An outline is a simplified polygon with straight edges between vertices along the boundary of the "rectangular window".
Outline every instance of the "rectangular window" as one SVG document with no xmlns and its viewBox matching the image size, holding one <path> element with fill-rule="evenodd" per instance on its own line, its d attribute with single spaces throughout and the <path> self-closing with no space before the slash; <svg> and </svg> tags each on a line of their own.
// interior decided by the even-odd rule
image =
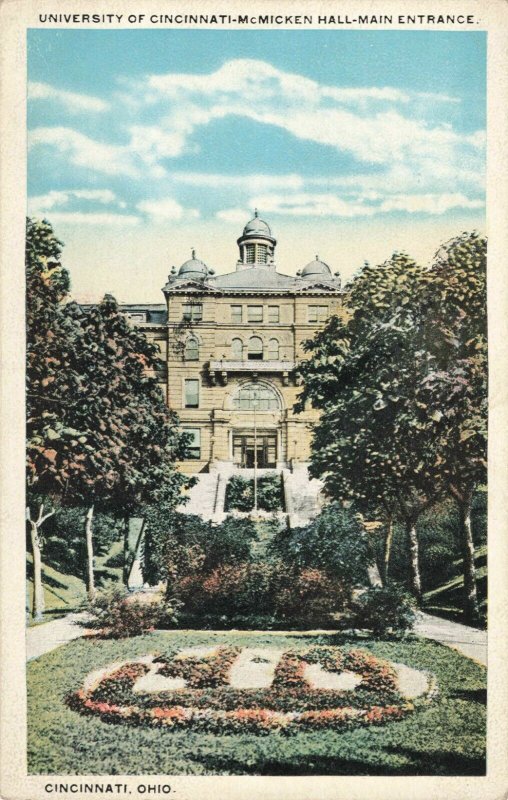
<svg viewBox="0 0 508 800">
<path fill-rule="evenodd" d="M 202 304 L 194 303 L 183 303 L 183 320 L 197 322 L 202 320 Z"/>
<path fill-rule="evenodd" d="M 250 243 L 252 244 L 248 244 L 245 246 L 246 258 L 246 263 L 255 263 L 255 244 Z"/>
<path fill-rule="evenodd" d="M 258 305 L 254 306 L 248 305 L 248 323 L 263 323 L 263 306 Z"/>
<path fill-rule="evenodd" d="M 314 305 L 308 307 L 308 323 L 319 323 L 323 322 L 327 319 L 328 313 L 328 306 L 324 305 Z"/>
<path fill-rule="evenodd" d="M 199 407 L 199 379 L 185 379 L 185 408 L 195 408 Z"/>
<path fill-rule="evenodd" d="M 232 323 L 239 323 L 241 324 L 243 320 L 242 307 L 241 305 L 231 305 L 231 319 Z"/>
<path fill-rule="evenodd" d="M 266 264 L 268 259 L 268 250 L 267 245 L 263 245 L 257 244 L 257 263 Z"/>
<path fill-rule="evenodd" d="M 134 313 L 130 313 L 129 316 L 130 320 L 134 322 L 145 322 L 146 320 L 146 313 L 138 312 Z"/>
<path fill-rule="evenodd" d="M 280 311 L 279 306 L 268 306 L 268 322 L 273 324 L 274 323 L 279 323 L 280 319 Z"/>
<path fill-rule="evenodd" d="M 189 435 L 190 440 L 189 444 L 187 448 L 187 459 L 192 460 L 199 460 L 201 457 L 201 436 L 200 438 L 201 430 L 198 428 L 183 428 L 184 432 Z"/>
</svg>

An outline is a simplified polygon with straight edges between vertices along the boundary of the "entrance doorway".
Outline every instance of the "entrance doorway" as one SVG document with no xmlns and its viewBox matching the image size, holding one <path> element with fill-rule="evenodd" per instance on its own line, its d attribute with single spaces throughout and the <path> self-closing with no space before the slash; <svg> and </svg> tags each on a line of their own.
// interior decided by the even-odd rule
<svg viewBox="0 0 508 800">
<path fill-rule="evenodd" d="M 254 468 L 255 454 L 255 441 L 253 431 L 247 432 L 235 432 L 233 435 L 233 460 L 235 464 L 241 467 L 250 469 Z M 257 467 L 261 469 L 266 468 L 275 468 L 277 460 L 277 436 L 276 432 L 259 431 L 257 434 Z"/>
</svg>

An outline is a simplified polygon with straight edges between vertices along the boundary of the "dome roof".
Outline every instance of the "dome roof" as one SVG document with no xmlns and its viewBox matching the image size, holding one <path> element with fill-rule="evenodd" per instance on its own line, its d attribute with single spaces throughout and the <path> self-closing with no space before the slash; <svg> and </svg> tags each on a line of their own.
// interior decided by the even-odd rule
<svg viewBox="0 0 508 800">
<path fill-rule="evenodd" d="M 194 249 L 192 252 L 192 258 L 184 262 L 180 267 L 178 273 L 178 277 L 185 277 L 197 280 L 202 280 L 209 274 L 209 270 L 204 262 L 196 258 Z"/>
<path fill-rule="evenodd" d="M 254 218 L 248 222 L 244 228 L 243 233 L 244 236 L 258 234 L 262 236 L 266 236 L 272 238 L 272 233 L 270 228 L 268 224 L 263 220 L 258 217 L 258 213 L 256 209 Z"/>
<path fill-rule="evenodd" d="M 308 278 L 321 277 L 329 280 L 331 277 L 331 271 L 329 266 L 325 262 L 321 261 L 317 255 L 316 255 L 315 259 L 307 264 L 303 269 L 301 273 L 302 277 Z"/>
</svg>

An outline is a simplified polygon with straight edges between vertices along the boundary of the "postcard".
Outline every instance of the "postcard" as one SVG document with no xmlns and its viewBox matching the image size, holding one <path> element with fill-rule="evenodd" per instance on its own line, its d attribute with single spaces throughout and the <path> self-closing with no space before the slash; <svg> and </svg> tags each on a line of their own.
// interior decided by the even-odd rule
<svg viewBox="0 0 508 800">
<path fill-rule="evenodd" d="M 253 3 L 58 2 L 10 0 L 2 5 L 2 610 L 2 797 L 19 799 L 104 797 L 247 798 L 498 798 L 507 794 L 507 503 L 506 367 L 507 359 L 506 195 L 507 7 L 502 2 L 396 3 L 262 1 Z"/>
</svg>

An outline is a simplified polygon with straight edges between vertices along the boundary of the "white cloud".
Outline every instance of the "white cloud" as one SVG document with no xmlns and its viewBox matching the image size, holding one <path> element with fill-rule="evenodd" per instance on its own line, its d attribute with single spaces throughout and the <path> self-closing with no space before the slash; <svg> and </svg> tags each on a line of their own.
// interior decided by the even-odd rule
<svg viewBox="0 0 508 800">
<path fill-rule="evenodd" d="M 450 194 L 396 194 L 388 197 L 384 194 L 374 192 L 353 199 L 341 197 L 331 193 L 303 193 L 270 194 L 253 196 L 250 201 L 250 206 L 262 209 L 262 213 L 298 217 L 327 217 L 348 218 L 365 217 L 392 212 L 420 213 L 438 215 L 455 208 L 472 209 L 483 208 L 484 202 L 480 199 L 471 199 L 460 193 Z M 217 214 L 220 219 L 236 222 L 240 220 L 240 212 L 246 218 L 244 212 L 239 209 L 227 209 Z"/>
<path fill-rule="evenodd" d="M 172 198 L 167 197 L 159 200 L 151 200 L 143 201 L 137 204 L 137 209 L 150 217 L 156 221 L 173 220 L 181 220 L 185 218 L 195 218 L 199 217 L 199 212 L 195 209 L 191 209 L 185 208 Z"/>
<path fill-rule="evenodd" d="M 109 103 L 99 98 L 88 95 L 75 93 L 62 90 L 45 83 L 39 82 L 28 82 L 28 100 L 46 100 L 55 101 L 63 105 L 67 111 L 74 112 L 102 112 L 109 109 Z"/>
<path fill-rule="evenodd" d="M 228 209 L 221 210 L 216 213 L 216 218 L 226 222 L 234 223 L 243 224 L 249 219 L 251 212 L 238 208 L 232 208 Z"/>
<path fill-rule="evenodd" d="M 349 154 L 359 161 L 391 166 L 394 162 L 411 163 L 430 157 L 438 161 L 444 158 L 456 159 L 457 151 L 464 149 L 474 155 L 482 146 L 480 134 L 460 135 L 449 127 L 421 119 L 412 109 L 413 103 L 432 105 L 437 101 L 443 103 L 456 102 L 455 98 L 437 94 L 403 92 L 393 87 L 344 88 L 324 85 L 300 75 L 284 72 L 261 60 L 237 59 L 227 62 L 214 73 L 202 75 L 176 73 L 149 77 L 146 84 L 137 88 L 138 93 L 144 91 L 148 103 L 171 103 L 171 113 L 162 119 L 157 127 L 149 131 L 152 152 L 167 157 L 180 155 L 189 149 L 189 140 L 196 129 L 218 118 L 234 115 L 283 129 L 297 138 L 331 147 Z"/>
<path fill-rule="evenodd" d="M 252 191 L 264 191 L 277 188 L 281 189 L 298 190 L 304 187 L 306 179 L 296 174 L 281 175 L 271 174 L 226 175 L 211 173 L 179 172 L 173 172 L 170 177 L 175 182 L 198 187 L 234 189 L 240 189 Z"/>
<path fill-rule="evenodd" d="M 155 195 L 167 191 L 168 197 L 144 200 L 136 208 L 153 219 L 178 220 L 200 216 L 196 208 L 184 208 L 173 195 L 177 185 L 210 191 L 231 190 L 228 207 L 217 210 L 216 218 L 237 222 L 245 218 L 243 209 L 258 206 L 263 212 L 292 216 L 323 216 L 352 217 L 395 212 L 442 214 L 452 208 L 479 208 L 483 201 L 478 198 L 483 188 L 485 134 L 482 130 L 466 134 L 438 121 L 446 104 L 457 105 L 458 99 L 442 94 L 407 92 L 394 87 L 344 87 L 328 85 L 277 68 L 262 60 L 232 59 L 212 73 L 151 75 L 136 84 L 122 81 L 123 100 L 121 123 L 125 138 L 123 144 L 111 144 L 95 140 L 69 127 L 39 127 L 29 134 L 29 147 L 51 147 L 72 165 L 95 172 L 129 177 L 138 181 L 157 180 L 161 185 Z M 234 117 L 277 128 L 302 141 L 328 148 L 345 156 L 350 174 L 310 175 L 257 173 L 231 175 L 186 171 L 168 171 L 167 162 L 198 150 L 196 133 L 217 120 Z M 32 97 L 52 98 L 72 103 L 103 101 L 54 89 L 46 84 L 32 84 Z M 61 207 L 72 198 L 53 193 L 37 199 L 49 208 Z M 110 202 L 97 196 L 87 198 L 98 203 Z M 246 152 L 245 165 L 255 165 Z M 218 147 L 210 139 L 207 146 Z"/>
<path fill-rule="evenodd" d="M 381 203 L 380 208 L 380 212 L 401 211 L 406 211 L 409 213 L 423 213 L 440 215 L 451 209 L 456 208 L 475 209 L 484 207 L 484 201 L 480 199 L 469 199 L 460 193 L 450 194 L 434 195 L 430 194 L 424 195 L 397 195 L 389 198 Z"/>
<path fill-rule="evenodd" d="M 252 205 L 262 209 L 264 213 L 282 214 L 295 217 L 314 216 L 350 217 L 363 216 L 369 216 L 375 213 L 375 208 L 356 203 L 345 201 L 336 195 L 330 194 L 294 193 L 296 194 L 272 195 L 261 195 L 252 198 Z"/>
<path fill-rule="evenodd" d="M 65 205 L 74 198 L 92 202 L 97 202 L 103 204 L 112 204 L 117 202 L 117 197 L 111 190 L 105 189 L 90 190 L 86 189 L 77 189 L 73 190 L 63 190 L 61 191 L 53 190 L 44 195 L 34 196 L 28 199 L 28 205 L 30 213 L 35 213 L 31 210 L 46 211 L 61 206 Z"/>
<path fill-rule="evenodd" d="M 68 156 L 70 163 L 80 167 L 87 168 L 94 171 L 112 175 L 124 175 L 134 177 L 140 177 L 140 171 L 136 164 L 132 154 L 126 146 L 118 146 L 98 142 L 77 131 L 67 127 L 39 127 L 28 133 L 28 144 L 30 148 L 46 145 L 55 148 L 60 154 Z"/>
<path fill-rule="evenodd" d="M 51 212 L 51 222 L 55 224 L 89 225 L 96 226 L 125 226 L 129 227 L 136 225 L 140 222 L 140 218 L 132 215 L 109 213 L 67 212 Z"/>
</svg>

